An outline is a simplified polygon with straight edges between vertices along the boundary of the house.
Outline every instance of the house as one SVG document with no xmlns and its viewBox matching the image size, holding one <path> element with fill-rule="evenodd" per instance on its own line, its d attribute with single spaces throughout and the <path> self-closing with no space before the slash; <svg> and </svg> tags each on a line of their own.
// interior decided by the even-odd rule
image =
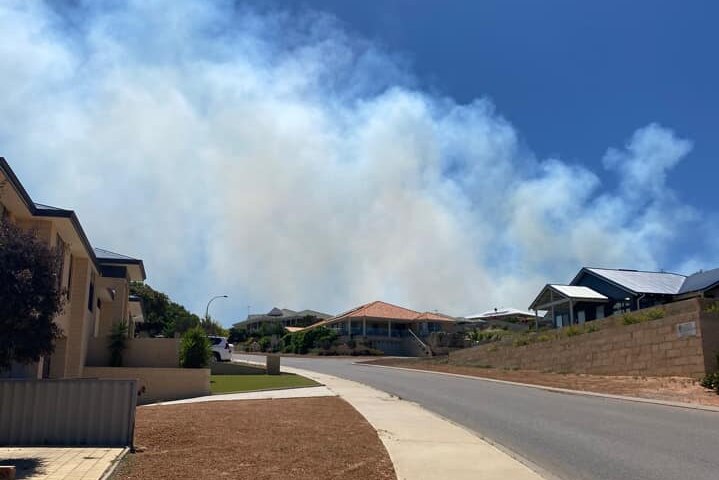
<svg viewBox="0 0 719 480">
<path fill-rule="evenodd" d="M 502 307 L 476 314 L 467 315 L 463 318 L 470 324 L 479 324 L 485 327 L 493 327 L 504 328 L 512 330 L 526 330 L 531 325 L 544 321 L 544 313 L 540 314 L 536 312 L 531 312 L 509 307 L 509 308 Z"/>
<path fill-rule="evenodd" d="M 0 157 L 0 217 L 5 221 L 11 221 L 26 230 L 34 231 L 37 237 L 51 247 L 59 249 L 62 253 L 62 263 L 60 285 L 66 293 L 64 311 L 54 319 L 62 334 L 55 342 L 55 352 L 50 356 L 42 358 L 35 364 L 14 366 L 9 374 L 15 377 L 46 378 L 73 378 L 82 377 L 91 338 L 106 337 L 115 322 L 126 321 L 133 329 L 135 322 L 142 320 L 141 303 L 130 301 L 129 284 L 131 280 L 144 281 L 145 271 L 141 260 L 123 256 L 92 247 L 74 211 L 40 204 L 33 201 L 4 158 Z"/>
<path fill-rule="evenodd" d="M 374 301 L 349 310 L 343 313 L 313 325 L 307 328 L 316 328 L 320 326 L 325 326 L 336 331 L 340 338 L 349 339 L 355 337 L 359 337 L 365 340 L 371 347 L 392 355 L 431 355 L 431 350 L 422 339 L 433 332 L 452 331 L 457 323 L 455 318 L 435 312 L 420 312 L 380 301 Z"/>
<path fill-rule="evenodd" d="M 312 310 L 293 311 L 293 310 L 275 307 L 265 314 L 260 314 L 248 315 L 246 320 L 234 324 L 234 328 L 244 328 L 251 332 L 259 330 L 263 324 L 279 324 L 286 328 L 292 329 L 306 327 L 315 323 L 328 319 L 331 315 Z"/>
<path fill-rule="evenodd" d="M 696 296 L 710 298 L 719 297 L 719 269 L 699 272 L 689 276 L 674 273 L 633 270 L 583 267 L 569 284 L 546 284 L 530 306 L 530 310 L 548 310 L 547 318 L 557 327 L 582 323 L 612 315 L 641 309 L 672 302 Z"/>
</svg>

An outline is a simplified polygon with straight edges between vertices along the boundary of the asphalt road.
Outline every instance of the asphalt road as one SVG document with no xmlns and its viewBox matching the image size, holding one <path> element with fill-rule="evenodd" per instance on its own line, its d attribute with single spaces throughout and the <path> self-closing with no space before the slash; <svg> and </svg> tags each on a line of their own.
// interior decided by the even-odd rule
<svg viewBox="0 0 719 480">
<path fill-rule="evenodd" d="M 282 365 L 316 371 L 357 381 L 414 402 L 472 430 L 537 465 L 546 472 L 564 480 L 715 480 L 719 479 L 719 413 L 618 400 L 550 392 L 533 388 L 500 384 L 479 379 L 467 379 L 422 372 L 413 372 L 356 365 L 349 359 L 326 359 L 282 357 Z"/>
</svg>

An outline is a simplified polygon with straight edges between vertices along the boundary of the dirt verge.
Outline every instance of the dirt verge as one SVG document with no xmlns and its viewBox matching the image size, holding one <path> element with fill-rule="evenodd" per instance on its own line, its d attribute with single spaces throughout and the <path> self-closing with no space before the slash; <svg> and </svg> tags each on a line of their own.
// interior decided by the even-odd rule
<svg viewBox="0 0 719 480">
<path fill-rule="evenodd" d="M 365 363 L 458 374 L 576 390 L 636 397 L 666 401 L 690 403 L 719 407 L 719 395 L 704 388 L 694 379 L 682 377 L 643 377 L 572 374 L 563 374 L 521 370 L 510 370 L 449 364 L 445 356 L 425 359 L 410 359 L 388 358 L 369 361 Z"/>
<path fill-rule="evenodd" d="M 336 397 L 316 398 L 209 402 L 167 406 L 151 406 L 138 408 L 135 441 L 140 451 L 128 455 L 113 476 L 113 480 L 226 478 L 231 479 L 365 479 L 392 480 L 396 478 L 391 461 L 376 432 L 359 413 L 343 400 Z"/>
</svg>

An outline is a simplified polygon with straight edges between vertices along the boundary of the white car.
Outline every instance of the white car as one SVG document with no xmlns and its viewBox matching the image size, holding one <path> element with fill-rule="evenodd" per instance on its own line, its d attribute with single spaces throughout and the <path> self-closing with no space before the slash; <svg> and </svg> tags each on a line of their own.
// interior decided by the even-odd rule
<svg viewBox="0 0 719 480">
<path fill-rule="evenodd" d="M 208 336 L 209 340 L 210 340 L 213 356 L 211 360 L 216 362 L 225 361 L 231 361 L 232 351 L 233 345 L 227 342 L 227 338 L 223 337 L 215 336 Z"/>
</svg>

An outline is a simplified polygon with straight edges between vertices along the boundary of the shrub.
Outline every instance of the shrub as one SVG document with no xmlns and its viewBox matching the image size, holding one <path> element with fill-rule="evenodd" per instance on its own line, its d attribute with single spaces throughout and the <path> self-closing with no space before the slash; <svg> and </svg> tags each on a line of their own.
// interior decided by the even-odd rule
<svg viewBox="0 0 719 480">
<path fill-rule="evenodd" d="M 583 328 L 577 325 L 573 325 L 568 327 L 563 330 L 563 334 L 567 337 L 571 337 L 583 334 L 585 332 Z"/>
<path fill-rule="evenodd" d="M 127 347 L 127 339 L 128 327 L 127 323 L 123 321 L 113 325 L 111 333 L 108 337 L 108 347 L 110 351 L 110 366 L 115 367 L 122 367 L 122 359 L 123 353 Z"/>
<path fill-rule="evenodd" d="M 717 394 L 719 394 L 719 372 L 715 372 L 707 375 L 702 379 L 701 384 L 705 388 L 716 391 Z"/>
<path fill-rule="evenodd" d="M 705 308 L 705 312 L 712 313 L 719 313 L 719 302 L 714 302 Z"/>
<path fill-rule="evenodd" d="M 285 335 L 282 340 L 285 346 L 285 350 L 289 353 L 304 354 L 308 353 L 312 349 L 328 350 L 333 344 L 338 336 L 335 331 L 324 326 L 301 331 Z"/>
<path fill-rule="evenodd" d="M 212 352 L 209 340 L 203 328 L 198 326 L 188 330 L 183 334 L 180 347 L 180 366 L 184 368 L 203 368 L 208 365 Z"/>
<path fill-rule="evenodd" d="M 508 336 L 512 336 L 514 333 L 501 329 L 492 328 L 485 330 L 475 330 L 468 332 L 466 336 L 468 340 L 474 342 L 478 343 L 482 343 L 498 341 Z"/>
<path fill-rule="evenodd" d="M 625 325 L 629 325 L 636 324 L 659 319 L 664 318 L 665 314 L 664 308 L 655 308 L 636 312 L 631 313 L 627 313 L 623 314 L 622 319 L 622 323 Z"/>
</svg>

